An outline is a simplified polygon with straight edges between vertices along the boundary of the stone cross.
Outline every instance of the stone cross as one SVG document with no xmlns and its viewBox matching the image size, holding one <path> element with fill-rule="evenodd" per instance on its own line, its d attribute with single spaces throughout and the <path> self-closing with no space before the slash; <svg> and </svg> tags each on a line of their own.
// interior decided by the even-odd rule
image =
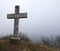
<svg viewBox="0 0 60 51">
<path fill-rule="evenodd" d="M 19 18 L 27 18 L 27 13 L 19 13 L 19 6 L 15 6 L 15 13 L 13 14 L 7 14 L 7 18 L 10 19 L 14 19 L 14 35 L 16 38 L 18 34 L 19 22 Z"/>
</svg>

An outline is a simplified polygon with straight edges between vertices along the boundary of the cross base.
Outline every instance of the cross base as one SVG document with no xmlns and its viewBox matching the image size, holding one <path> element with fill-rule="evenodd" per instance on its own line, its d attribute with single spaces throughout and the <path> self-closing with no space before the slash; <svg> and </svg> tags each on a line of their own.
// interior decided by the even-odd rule
<svg viewBox="0 0 60 51">
<path fill-rule="evenodd" d="M 19 37 L 11 37 L 10 40 L 11 43 L 20 43 L 21 42 L 21 38 Z"/>
</svg>

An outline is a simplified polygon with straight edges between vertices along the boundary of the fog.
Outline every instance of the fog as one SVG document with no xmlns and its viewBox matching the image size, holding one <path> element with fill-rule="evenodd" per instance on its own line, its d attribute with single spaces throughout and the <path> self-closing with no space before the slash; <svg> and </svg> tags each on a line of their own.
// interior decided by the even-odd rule
<svg viewBox="0 0 60 51">
<path fill-rule="evenodd" d="M 28 12 L 26 13 L 28 14 L 27 17 L 29 18 L 24 18 L 19 20 L 19 32 L 27 33 L 29 37 L 33 38 L 37 38 L 41 36 L 42 35 L 50 36 L 51 35 L 59 35 L 60 33 L 60 0 L 1 0 L 0 3 L 0 35 L 13 34 L 14 28 L 14 19 L 7 19 L 7 14 L 11 14 L 15 12 L 15 6 L 18 5 L 20 6 L 20 13 Z"/>
</svg>

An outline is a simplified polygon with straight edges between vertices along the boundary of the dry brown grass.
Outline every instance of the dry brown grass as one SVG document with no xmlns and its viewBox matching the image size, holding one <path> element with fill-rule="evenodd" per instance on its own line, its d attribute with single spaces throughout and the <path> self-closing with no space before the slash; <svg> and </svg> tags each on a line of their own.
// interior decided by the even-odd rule
<svg viewBox="0 0 60 51">
<path fill-rule="evenodd" d="M 10 40 L 0 40 L 0 51 L 60 51 L 59 49 L 57 49 L 51 48 L 47 46 L 34 43 L 33 43 L 29 41 L 20 41 L 22 42 L 18 44 L 14 44 L 13 42 L 13 44 L 8 41 Z"/>
</svg>

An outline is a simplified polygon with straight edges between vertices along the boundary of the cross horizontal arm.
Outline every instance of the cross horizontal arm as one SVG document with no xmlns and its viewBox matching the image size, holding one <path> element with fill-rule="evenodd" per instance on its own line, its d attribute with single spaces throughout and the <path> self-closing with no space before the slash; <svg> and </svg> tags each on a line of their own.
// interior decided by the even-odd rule
<svg viewBox="0 0 60 51">
<path fill-rule="evenodd" d="M 7 14 L 7 18 L 9 19 L 18 18 L 27 18 L 27 13 L 20 13 L 18 14 Z"/>
</svg>

